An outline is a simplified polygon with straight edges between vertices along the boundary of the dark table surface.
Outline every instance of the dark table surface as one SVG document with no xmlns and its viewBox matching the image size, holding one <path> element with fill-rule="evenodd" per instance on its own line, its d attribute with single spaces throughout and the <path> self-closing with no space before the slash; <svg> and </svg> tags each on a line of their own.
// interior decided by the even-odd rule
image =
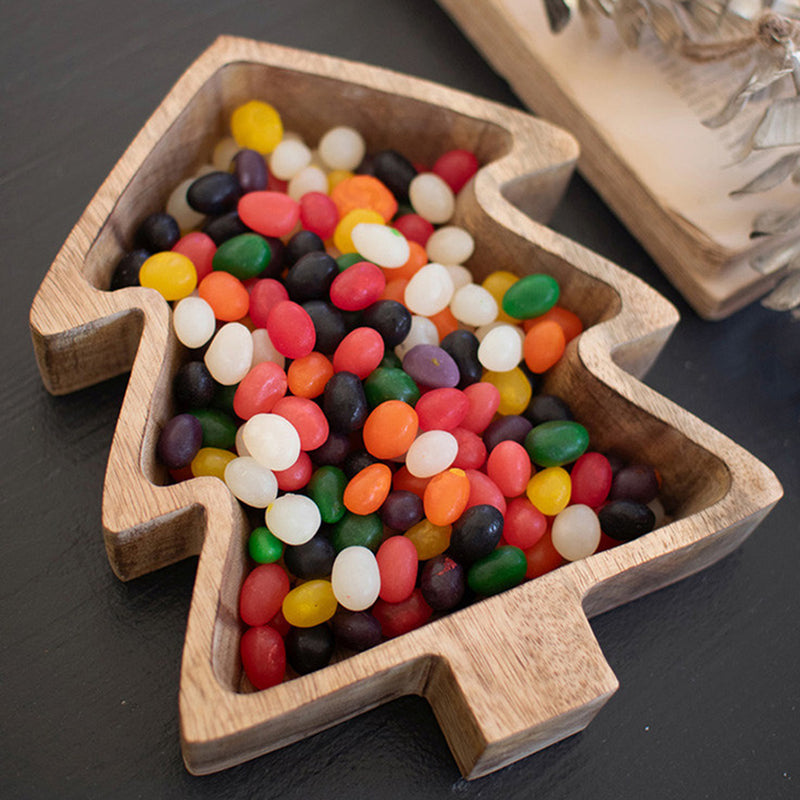
<svg viewBox="0 0 800 800">
<path fill-rule="evenodd" d="M 211 777 L 192 777 L 180 758 L 177 698 L 181 651 L 196 562 L 191 560 L 126 584 L 115 579 L 107 563 L 101 537 L 101 495 L 106 457 L 126 383 L 125 376 L 63 398 L 53 398 L 41 387 L 26 322 L 31 300 L 57 250 L 106 174 L 178 76 L 219 33 L 231 33 L 393 68 L 512 105 L 520 103 L 434 2 L 427 0 L 295 0 L 291 2 L 56 0 L 48 3 L 5 2 L 2 17 L 2 271 L 2 495 L 0 666 L 0 797 L 118 798 L 229 797 L 333 798 L 414 797 L 515 798 L 800 798 L 800 635 L 797 424 L 800 395 L 800 322 L 754 305 L 722 322 L 707 323 L 696 316 L 590 187 L 576 175 L 551 224 L 643 278 L 678 306 L 682 319 L 646 382 L 729 436 L 773 468 L 787 490 L 784 499 L 736 553 L 694 577 L 594 619 L 593 629 L 622 686 L 587 730 L 486 778 L 469 783 L 461 779 L 428 705 L 417 697 L 401 699 L 292 746 Z"/>
</svg>

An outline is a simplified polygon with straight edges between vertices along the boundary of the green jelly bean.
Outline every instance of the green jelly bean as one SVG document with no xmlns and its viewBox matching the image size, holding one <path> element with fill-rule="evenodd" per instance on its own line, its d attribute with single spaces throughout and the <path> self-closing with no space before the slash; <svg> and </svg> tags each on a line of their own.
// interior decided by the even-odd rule
<svg viewBox="0 0 800 800">
<path fill-rule="evenodd" d="M 524 445 L 532 461 L 536 464 L 543 467 L 555 467 L 570 463 L 578 458 L 587 450 L 589 443 L 589 434 L 586 428 L 578 422 L 564 420 L 552 420 L 537 425 L 528 432 L 524 441 Z"/>
<path fill-rule="evenodd" d="M 211 407 L 225 412 L 235 419 L 237 418 L 233 407 L 234 396 L 239 384 L 228 385 L 216 384 L 213 398 L 211 403 Z"/>
<path fill-rule="evenodd" d="M 246 233 L 231 238 L 219 245 L 213 257 L 212 266 L 214 270 L 227 272 L 242 280 L 256 277 L 266 269 L 271 259 L 271 250 L 267 241 L 260 235 L 253 233 Z"/>
<path fill-rule="evenodd" d="M 343 501 L 344 490 L 348 482 L 347 477 L 343 471 L 337 467 L 330 465 L 325 465 L 316 470 L 312 475 L 307 486 L 307 493 L 319 508 L 322 521 L 329 524 L 339 522 L 347 511 Z"/>
<path fill-rule="evenodd" d="M 366 547 L 376 553 L 383 539 L 383 522 L 377 513 L 365 515 L 359 515 L 347 512 L 341 520 L 334 526 L 330 539 L 337 553 L 350 546 L 358 545 Z"/>
<path fill-rule="evenodd" d="M 486 556 L 472 564 L 467 573 L 467 582 L 470 588 L 476 593 L 483 596 L 493 595 L 520 584 L 525 578 L 527 567 L 527 562 L 525 554 L 519 547 L 504 545 L 497 548 Z"/>
<path fill-rule="evenodd" d="M 269 563 L 273 563 L 279 560 L 283 553 L 283 543 L 269 531 L 268 527 L 262 526 L 254 529 L 251 533 L 248 539 L 248 551 L 252 560 L 260 564 Z"/>
<path fill-rule="evenodd" d="M 365 260 L 359 253 L 345 253 L 340 255 L 335 259 L 340 272 L 342 272 L 346 269 L 354 264 Z"/>
<path fill-rule="evenodd" d="M 400 368 L 378 366 L 365 380 L 363 384 L 366 398 L 369 405 L 373 408 L 388 400 L 399 400 L 414 406 L 420 397 L 420 391 L 412 377 Z"/>
<path fill-rule="evenodd" d="M 212 408 L 198 409 L 189 412 L 199 420 L 203 431 L 203 447 L 212 447 L 227 450 L 234 449 L 237 426 L 233 418 L 224 411 Z"/>
<path fill-rule="evenodd" d="M 403 364 L 401 360 L 392 349 L 386 349 L 383 357 L 378 366 L 380 367 L 397 368 L 401 368 Z"/>
<path fill-rule="evenodd" d="M 519 319 L 526 319 L 542 315 L 555 305 L 558 300 L 560 292 L 559 283 L 549 275 L 541 274 L 526 275 L 511 285 L 504 295 L 502 301 L 502 309 L 508 314 Z"/>
</svg>

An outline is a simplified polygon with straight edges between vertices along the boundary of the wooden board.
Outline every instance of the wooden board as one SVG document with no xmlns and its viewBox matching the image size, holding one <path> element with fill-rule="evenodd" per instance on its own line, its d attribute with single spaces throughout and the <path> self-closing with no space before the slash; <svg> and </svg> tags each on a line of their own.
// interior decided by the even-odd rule
<svg viewBox="0 0 800 800">
<path fill-rule="evenodd" d="M 748 226 L 763 198 L 729 199 L 726 191 L 739 185 L 728 162 L 735 159 L 707 128 L 682 101 L 650 58 L 627 50 L 612 30 L 601 43 L 590 38 L 578 17 L 570 22 L 566 32 L 553 36 L 547 26 L 542 0 L 438 0 L 441 5 L 519 97 L 534 112 L 570 130 L 581 144 L 580 170 L 700 316 L 709 319 L 722 319 L 763 295 L 778 282 L 784 271 L 763 275 L 749 264 L 755 254 L 779 249 L 789 237 L 748 241 Z M 711 173 L 702 171 L 709 152 L 721 160 L 713 178 L 728 184 L 718 197 L 707 192 Z M 726 95 L 720 90 L 703 99 L 708 117 L 721 105 Z M 781 203 L 796 202 L 796 189 L 787 185 L 779 190 Z M 724 64 L 716 72 L 727 71 L 729 80 L 739 81 L 736 65 Z M 676 165 L 684 160 L 698 168 L 677 173 Z M 670 76 L 678 73 L 673 62 L 668 62 Z M 570 45 L 562 44 L 569 31 Z"/>
<path fill-rule="evenodd" d="M 30 319 L 34 348 L 45 386 L 56 395 L 132 370 L 110 451 L 103 498 L 104 537 L 111 567 L 125 581 L 194 554 L 200 554 L 186 634 L 180 684 L 181 741 L 186 766 L 198 775 L 219 770 L 292 742 L 400 695 L 414 693 L 429 699 L 463 775 L 472 778 L 494 770 L 583 728 L 618 686 L 586 619 L 691 574 L 727 554 L 747 536 L 783 493 L 772 471 L 728 439 L 639 382 L 678 321 L 675 309 L 642 281 L 541 224 L 562 192 L 578 156 L 574 140 L 562 130 L 520 112 L 430 83 L 372 67 L 242 39 L 222 37 L 194 63 L 160 105 L 98 191 L 53 262 L 32 304 Z M 257 693 L 245 688 L 239 655 L 238 593 L 248 566 L 244 543 L 249 528 L 244 512 L 221 481 L 206 476 L 170 486 L 154 455 L 159 430 L 172 413 L 169 385 L 183 354 L 172 332 L 169 306 L 155 292 L 137 287 L 106 292 L 114 263 L 127 250 L 140 219 L 163 205 L 172 187 L 203 164 L 223 134 L 231 108 L 255 96 L 284 110 L 286 125 L 314 141 L 331 125 L 344 122 L 363 130 L 370 150 L 395 144 L 413 159 L 425 161 L 451 147 L 471 148 L 485 165 L 460 197 L 456 220 L 473 232 L 477 249 L 468 264 L 478 278 L 502 264 L 521 273 L 544 270 L 559 279 L 563 304 L 579 313 L 586 327 L 548 378 L 546 389 L 561 394 L 592 433 L 593 446 L 654 463 L 664 479 L 663 498 L 673 521 L 642 538 L 569 565 L 319 671 Z"/>
</svg>

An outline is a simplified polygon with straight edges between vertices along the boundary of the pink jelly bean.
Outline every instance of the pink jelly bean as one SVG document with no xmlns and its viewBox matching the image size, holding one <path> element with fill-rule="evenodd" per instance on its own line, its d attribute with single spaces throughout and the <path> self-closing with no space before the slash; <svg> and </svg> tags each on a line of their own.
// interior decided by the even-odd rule
<svg viewBox="0 0 800 800">
<path fill-rule="evenodd" d="M 300 206 L 291 196 L 278 191 L 267 191 L 251 192 L 242 196 L 238 203 L 238 214 L 243 223 L 253 230 L 265 236 L 279 237 L 287 235 L 293 230 L 299 221 L 300 213 Z"/>
</svg>

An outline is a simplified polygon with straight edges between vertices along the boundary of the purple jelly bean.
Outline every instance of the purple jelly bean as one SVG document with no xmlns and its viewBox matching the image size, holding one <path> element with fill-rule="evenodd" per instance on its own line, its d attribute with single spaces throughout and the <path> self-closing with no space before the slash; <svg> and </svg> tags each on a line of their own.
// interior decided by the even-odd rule
<svg viewBox="0 0 800 800">
<path fill-rule="evenodd" d="M 234 170 L 243 194 L 267 188 L 268 178 L 268 169 L 263 156 L 255 150 L 243 149 L 238 152 L 234 158 Z"/>
<path fill-rule="evenodd" d="M 419 384 L 433 388 L 455 387 L 459 383 L 460 377 L 458 366 L 453 358 L 442 348 L 434 345 L 424 344 L 418 344 L 411 348 L 406 354 L 402 361 L 403 370 Z"/>
<path fill-rule="evenodd" d="M 193 414 L 178 414 L 168 421 L 160 434 L 157 446 L 157 453 L 162 463 L 170 469 L 179 469 L 189 465 L 202 447 L 203 431 L 200 421 Z"/>
<path fill-rule="evenodd" d="M 533 426 L 529 420 L 519 415 L 507 415 L 500 417 L 489 424 L 483 434 L 483 441 L 489 453 L 500 441 L 511 440 L 522 444 Z"/>
</svg>

